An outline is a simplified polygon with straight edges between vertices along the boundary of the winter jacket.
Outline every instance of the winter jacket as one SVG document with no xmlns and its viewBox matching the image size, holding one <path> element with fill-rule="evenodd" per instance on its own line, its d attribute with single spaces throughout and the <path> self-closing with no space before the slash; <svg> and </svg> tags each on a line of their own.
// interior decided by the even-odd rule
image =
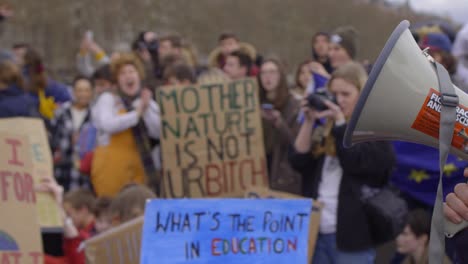
<svg viewBox="0 0 468 264">
<path fill-rule="evenodd" d="M 346 124 L 332 128 L 332 134 L 335 139 L 337 156 L 343 171 L 338 194 L 338 200 L 336 234 L 337 248 L 342 251 L 353 252 L 365 250 L 374 247 L 373 239 L 362 203 L 360 199 L 361 195 L 361 189 L 364 185 L 374 187 L 382 187 L 387 184 L 395 162 L 395 158 L 391 144 L 387 142 L 371 142 L 361 143 L 349 148 L 345 148 L 342 144 L 346 128 Z M 314 199 L 318 199 L 318 194 L 319 184 L 323 176 L 322 171 L 325 155 L 322 155 L 316 158 L 310 153 L 299 153 L 292 146 L 289 156 L 291 164 L 296 170 L 300 171 L 303 177 L 303 195 Z"/>
<path fill-rule="evenodd" d="M 22 89 L 15 85 L 11 85 L 5 89 L 0 90 L 0 118 L 16 117 L 20 117 L 39 116 L 37 111 L 38 107 L 38 103 L 28 94 L 23 91 Z"/>
<path fill-rule="evenodd" d="M 60 105 L 61 104 L 66 102 L 71 101 L 72 97 L 70 92 L 67 86 L 62 83 L 56 81 L 51 79 L 48 79 L 46 88 L 45 89 L 45 96 L 47 97 L 51 97 L 54 99 L 55 103 Z M 35 93 L 31 93 L 31 95 L 36 104 L 39 105 L 39 98 L 37 94 Z"/>
<path fill-rule="evenodd" d="M 300 106 L 300 101 L 296 99 L 291 95 L 283 108 L 279 110 L 283 119 L 280 127 L 278 128 L 274 127 L 266 121 L 263 122 L 263 130 L 266 152 L 268 159 L 269 179 L 271 189 L 297 194 L 301 194 L 301 182 L 302 178 L 300 174 L 291 167 L 288 158 L 288 148 L 293 142 L 299 130 L 299 123 L 296 121 Z"/>
<path fill-rule="evenodd" d="M 74 141 L 74 137 L 77 139 L 80 132 L 84 124 L 90 121 L 91 115 L 89 108 L 78 132 L 73 131 L 73 125 L 72 106 L 71 102 L 67 102 L 56 112 L 56 117 L 52 122 L 52 146 L 54 154 L 54 174 L 59 184 L 64 187 L 65 192 L 78 188 L 91 188 L 89 177 L 81 174 L 76 164 L 79 160 L 79 145 Z"/>
</svg>

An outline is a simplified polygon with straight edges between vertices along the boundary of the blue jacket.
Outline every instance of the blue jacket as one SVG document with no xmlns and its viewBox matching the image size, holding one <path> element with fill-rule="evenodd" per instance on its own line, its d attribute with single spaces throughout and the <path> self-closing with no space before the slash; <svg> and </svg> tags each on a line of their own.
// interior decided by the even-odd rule
<svg viewBox="0 0 468 264">
<path fill-rule="evenodd" d="M 72 97 L 67 86 L 62 83 L 56 81 L 51 79 L 47 79 L 47 85 L 45 91 L 45 96 L 48 97 L 53 97 L 55 102 L 55 103 L 61 105 L 61 104 L 72 100 Z M 39 104 L 39 99 L 37 94 L 33 93 L 31 93 L 31 95 L 37 104 L 38 106 Z"/>
<path fill-rule="evenodd" d="M 38 105 L 31 96 L 15 85 L 11 85 L 4 90 L 0 90 L 0 118 L 16 117 L 39 116 L 38 112 L 37 114 Z"/>
<path fill-rule="evenodd" d="M 397 165 L 391 180 L 394 185 L 411 197 L 430 206 L 434 205 L 439 177 L 439 154 L 438 150 L 428 146 L 405 142 L 394 142 L 394 146 L 397 159 Z M 443 185 L 444 193 L 444 197 L 449 193 L 453 191 L 455 185 L 465 181 L 463 175 L 464 168 L 468 166 L 468 162 L 462 160 L 453 155 L 449 155 L 444 171 Z"/>
</svg>

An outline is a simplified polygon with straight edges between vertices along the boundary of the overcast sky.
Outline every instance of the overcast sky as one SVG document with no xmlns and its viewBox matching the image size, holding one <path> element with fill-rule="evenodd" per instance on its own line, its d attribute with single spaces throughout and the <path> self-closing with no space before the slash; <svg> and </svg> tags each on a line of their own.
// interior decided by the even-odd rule
<svg viewBox="0 0 468 264">
<path fill-rule="evenodd" d="M 460 23 L 468 23 L 468 0 L 409 0 L 411 5 L 415 10 L 420 11 L 430 12 L 444 15 L 447 14 L 451 17 L 456 21 Z M 406 2 L 406 0 L 388 0 L 396 3 L 402 3 Z"/>
</svg>

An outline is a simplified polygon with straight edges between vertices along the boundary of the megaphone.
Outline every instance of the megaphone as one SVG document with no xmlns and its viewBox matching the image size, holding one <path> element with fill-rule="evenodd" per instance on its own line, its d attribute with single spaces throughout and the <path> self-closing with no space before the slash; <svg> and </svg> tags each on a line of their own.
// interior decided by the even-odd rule
<svg viewBox="0 0 468 264">
<path fill-rule="evenodd" d="M 426 52 L 421 50 L 409 29 L 410 23 L 403 20 L 392 33 L 377 60 L 362 91 L 347 128 L 344 140 L 345 147 L 349 147 L 357 143 L 378 140 L 393 140 L 404 141 L 422 144 L 438 148 L 440 113 L 442 96 L 439 91 L 439 80 L 430 57 Z M 450 153 L 468 161 L 468 95 L 452 84 L 459 99 L 459 104 L 457 108 L 457 116 Z M 447 222 L 444 230 L 449 237 L 453 235 L 468 225 L 466 221 L 459 225 L 451 224 Z"/>
</svg>

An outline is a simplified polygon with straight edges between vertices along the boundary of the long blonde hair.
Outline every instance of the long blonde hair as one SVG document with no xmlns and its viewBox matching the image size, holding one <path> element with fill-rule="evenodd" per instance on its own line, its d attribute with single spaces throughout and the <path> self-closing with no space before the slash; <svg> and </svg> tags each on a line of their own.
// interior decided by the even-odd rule
<svg viewBox="0 0 468 264">
<path fill-rule="evenodd" d="M 334 138 L 331 132 L 334 124 L 334 120 L 328 119 L 325 124 L 326 125 L 316 127 L 313 133 L 312 138 L 312 152 L 315 157 L 325 154 L 331 156 L 336 156 L 336 143 Z M 330 90 L 332 82 L 336 79 L 342 79 L 349 83 L 353 85 L 361 92 L 367 80 L 368 76 L 365 70 L 361 64 L 354 62 L 349 62 L 339 67 L 333 72 L 331 77 L 326 87 Z"/>
</svg>

